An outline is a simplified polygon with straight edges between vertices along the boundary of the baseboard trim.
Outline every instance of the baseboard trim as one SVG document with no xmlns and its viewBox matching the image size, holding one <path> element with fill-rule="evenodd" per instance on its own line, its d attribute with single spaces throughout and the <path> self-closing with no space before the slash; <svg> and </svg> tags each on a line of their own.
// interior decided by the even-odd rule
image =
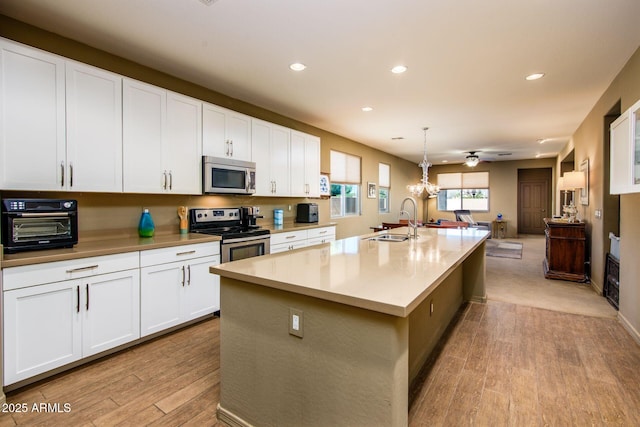
<svg viewBox="0 0 640 427">
<path fill-rule="evenodd" d="M 218 403 L 217 408 L 217 416 L 218 420 L 228 426 L 233 427 L 253 427 L 252 425 L 241 418 L 221 407 L 220 403 Z"/>
<path fill-rule="evenodd" d="M 618 319 L 626 330 L 627 330 L 634 340 L 640 345 L 640 334 L 628 320 L 619 312 L 618 313 Z"/>
</svg>

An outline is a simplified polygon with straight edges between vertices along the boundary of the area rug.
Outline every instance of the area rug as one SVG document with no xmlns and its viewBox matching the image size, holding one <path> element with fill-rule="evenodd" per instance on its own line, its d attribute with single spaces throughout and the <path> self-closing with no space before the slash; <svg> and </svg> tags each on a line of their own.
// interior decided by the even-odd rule
<svg viewBox="0 0 640 427">
<path fill-rule="evenodd" d="M 496 239 L 491 239 L 486 241 L 486 255 L 488 256 L 505 258 L 522 259 L 522 243 L 518 242 L 501 241 Z"/>
</svg>

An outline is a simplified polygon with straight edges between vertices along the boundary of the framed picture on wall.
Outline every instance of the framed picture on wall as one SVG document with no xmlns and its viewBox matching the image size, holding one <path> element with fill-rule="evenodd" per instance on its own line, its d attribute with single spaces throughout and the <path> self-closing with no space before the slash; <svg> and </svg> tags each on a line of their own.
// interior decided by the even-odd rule
<svg viewBox="0 0 640 427">
<path fill-rule="evenodd" d="M 579 167 L 579 171 L 583 172 L 585 177 L 585 186 L 580 191 L 580 200 L 582 205 L 589 205 L 589 159 L 587 158 L 581 162 Z"/>
<path fill-rule="evenodd" d="M 376 183 L 368 182 L 367 185 L 367 197 L 370 198 L 376 198 Z"/>
<path fill-rule="evenodd" d="M 320 177 L 320 196 L 330 196 L 330 187 L 329 176 L 326 174 L 321 174 Z"/>
</svg>

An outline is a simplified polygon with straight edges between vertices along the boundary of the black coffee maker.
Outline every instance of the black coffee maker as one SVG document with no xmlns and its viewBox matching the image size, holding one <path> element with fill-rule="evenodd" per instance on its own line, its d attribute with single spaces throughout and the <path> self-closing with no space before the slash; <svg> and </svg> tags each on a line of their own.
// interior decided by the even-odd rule
<svg viewBox="0 0 640 427">
<path fill-rule="evenodd" d="M 264 217 L 258 213 L 260 213 L 260 208 L 256 206 L 244 206 L 240 208 L 240 215 L 241 223 L 242 227 L 246 229 L 253 228 L 260 228 L 256 223 L 256 219 Z"/>
</svg>

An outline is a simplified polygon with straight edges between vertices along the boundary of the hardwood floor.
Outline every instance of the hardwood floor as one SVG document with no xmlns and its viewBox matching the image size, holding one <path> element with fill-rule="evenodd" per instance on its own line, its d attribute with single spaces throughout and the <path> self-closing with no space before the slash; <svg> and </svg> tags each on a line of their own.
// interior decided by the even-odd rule
<svg viewBox="0 0 640 427">
<path fill-rule="evenodd" d="M 493 425 L 498 426 L 640 425 L 640 348 L 616 320 L 568 314 L 489 300 L 488 304 L 470 304 L 461 309 L 430 361 L 426 364 L 410 394 L 409 420 L 411 426 Z M 217 426 L 215 410 L 219 397 L 219 319 L 215 318 L 111 356 L 6 395 L 8 404 L 27 404 L 27 413 L 0 413 L 0 427 L 17 425 L 88 426 Z M 71 405 L 68 413 L 37 412 L 32 410 L 34 404 L 58 403 L 62 411 L 65 403 Z"/>
</svg>

